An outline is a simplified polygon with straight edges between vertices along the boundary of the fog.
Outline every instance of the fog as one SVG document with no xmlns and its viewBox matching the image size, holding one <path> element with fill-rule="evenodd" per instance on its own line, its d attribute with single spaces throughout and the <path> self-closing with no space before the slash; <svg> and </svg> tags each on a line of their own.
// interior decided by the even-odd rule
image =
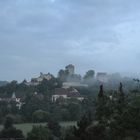
<svg viewBox="0 0 140 140">
<path fill-rule="evenodd" d="M 125 76 L 135 77 L 139 77 L 140 73 L 140 67 L 139 63 L 140 59 L 140 38 L 139 40 L 140 32 L 140 0 L 116 0 L 55 0 L 1 0 L 0 3 L 0 80 L 14 80 L 12 79 L 20 80 L 27 79 L 36 76 L 41 72 L 46 73 L 50 72 L 57 76 L 57 72 L 68 64 L 73 64 L 76 68 L 76 72 L 83 75 L 87 70 L 92 69 L 98 72 L 104 72 L 111 73 L 118 72 Z"/>
</svg>

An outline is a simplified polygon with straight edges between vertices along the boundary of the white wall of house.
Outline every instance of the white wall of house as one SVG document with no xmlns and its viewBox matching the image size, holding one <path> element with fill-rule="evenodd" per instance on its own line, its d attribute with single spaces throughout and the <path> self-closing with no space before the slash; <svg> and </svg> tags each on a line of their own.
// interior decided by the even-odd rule
<svg viewBox="0 0 140 140">
<path fill-rule="evenodd" d="M 84 97 L 78 97 L 77 100 L 82 101 L 84 100 Z"/>
<path fill-rule="evenodd" d="M 63 97 L 65 99 L 67 99 L 67 95 L 52 95 L 52 102 L 55 102 L 58 98 Z"/>
</svg>

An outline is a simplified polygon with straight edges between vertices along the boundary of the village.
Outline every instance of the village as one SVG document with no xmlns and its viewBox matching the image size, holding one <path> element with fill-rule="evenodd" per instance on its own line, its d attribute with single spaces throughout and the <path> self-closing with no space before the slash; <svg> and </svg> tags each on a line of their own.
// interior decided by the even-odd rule
<svg viewBox="0 0 140 140">
<path fill-rule="evenodd" d="M 81 95 L 77 88 L 88 88 L 88 83 L 84 82 L 84 78 L 83 80 L 80 75 L 76 74 L 75 73 L 75 66 L 71 64 L 70 64 L 65 67 L 65 71 L 67 72 L 67 76 L 65 80 L 62 82 L 62 86 L 58 88 L 55 88 L 53 94 L 52 94 L 50 99 L 52 102 L 56 102 L 59 99 L 63 100 L 76 99 L 80 101 L 84 100 L 85 97 Z M 7 94 L 0 94 L 0 101 L 5 101 L 9 103 L 10 102 L 15 102 L 17 107 L 20 109 L 21 109 L 21 106 L 25 104 L 24 100 L 25 98 L 25 94 L 19 94 L 14 91 L 14 92 L 10 94 L 7 97 Z M 22 83 L 29 87 L 34 87 L 39 85 L 45 80 L 49 81 L 55 77 L 51 74 L 50 73 L 44 74 L 41 72 L 40 71 L 40 76 L 36 78 L 32 78 L 31 81 L 27 82 L 25 79 Z M 106 83 L 108 81 L 109 77 L 110 76 L 106 74 L 108 73 L 101 72 L 98 72 L 96 75 L 94 74 L 87 78 L 86 81 L 95 82 L 93 81 L 98 81 L 102 83 Z M 33 95 L 37 95 L 39 93 L 36 91 L 34 91 Z M 65 75 L 62 75 L 62 79 L 64 77 Z M 56 84 L 57 86 L 57 82 L 53 84 Z M 59 78 L 61 78 L 60 76 Z M 41 94 L 40 92 L 39 94 Z"/>
</svg>

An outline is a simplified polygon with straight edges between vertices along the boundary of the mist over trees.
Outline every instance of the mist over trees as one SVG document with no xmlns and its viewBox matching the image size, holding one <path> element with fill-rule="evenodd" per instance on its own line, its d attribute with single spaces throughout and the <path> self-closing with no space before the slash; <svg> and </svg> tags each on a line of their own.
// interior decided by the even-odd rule
<svg viewBox="0 0 140 140">
<path fill-rule="evenodd" d="M 104 73 L 99 73 L 98 77 L 94 70 L 89 70 L 85 73 L 83 77 L 75 72 L 72 65 L 68 65 L 67 69 L 61 70 L 58 72 L 58 76 L 56 77 L 51 74 L 41 74 L 39 78 L 34 78 L 29 82 L 25 80 L 20 83 L 14 80 L 5 85 L 0 87 L 0 123 L 5 122 L 3 130 L 0 133 L 2 137 L 8 136 L 13 137 L 12 133 L 17 136 L 24 137 L 21 131 L 16 129 L 12 124 L 21 123 L 46 123 L 49 125 L 43 126 L 36 126 L 27 134 L 27 139 L 46 139 L 51 140 L 55 139 L 70 140 L 110 140 L 124 140 L 128 138 L 136 140 L 139 138 L 139 107 L 140 102 L 139 98 L 140 90 L 140 84 L 139 79 L 135 78 L 134 79 L 130 78 L 122 77 L 118 73 L 107 75 Z M 83 98 L 83 100 L 79 100 L 73 97 L 69 99 L 59 98 L 54 102 L 52 101 L 52 97 L 55 93 L 55 89 L 64 89 L 64 83 L 69 85 L 71 82 L 73 87 L 68 87 L 69 90 L 74 88 L 77 93 L 78 91 Z M 63 128 L 58 124 L 63 121 L 76 121 L 78 126 L 72 126 L 67 128 Z M 16 103 L 18 99 L 21 99 L 21 105 Z M 41 79 L 43 75 L 45 78 Z M 73 85 L 76 83 L 77 86 Z"/>
</svg>

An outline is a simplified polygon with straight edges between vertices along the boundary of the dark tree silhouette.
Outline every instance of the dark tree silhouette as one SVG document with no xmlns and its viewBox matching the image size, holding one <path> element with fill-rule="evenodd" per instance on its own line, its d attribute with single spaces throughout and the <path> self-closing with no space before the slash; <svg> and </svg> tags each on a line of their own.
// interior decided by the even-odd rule
<svg viewBox="0 0 140 140">
<path fill-rule="evenodd" d="M 11 117 L 7 117 L 5 123 L 4 124 L 4 128 L 0 133 L 0 138 L 6 138 L 11 139 L 15 138 L 24 139 L 24 137 L 21 130 L 16 129 L 13 125 L 13 121 Z"/>
<path fill-rule="evenodd" d="M 103 97 L 104 90 L 103 89 L 103 85 L 100 85 L 100 89 L 99 92 L 98 97 Z"/>
</svg>

